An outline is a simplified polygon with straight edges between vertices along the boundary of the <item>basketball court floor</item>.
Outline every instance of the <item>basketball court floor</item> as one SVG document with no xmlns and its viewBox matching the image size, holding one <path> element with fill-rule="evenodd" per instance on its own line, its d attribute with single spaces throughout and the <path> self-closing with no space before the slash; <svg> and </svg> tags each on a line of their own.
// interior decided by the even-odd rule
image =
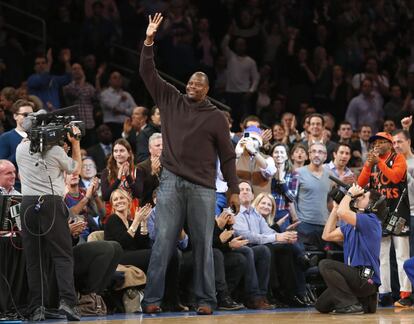
<svg viewBox="0 0 414 324">
<path fill-rule="evenodd" d="M 250 324 L 256 323 L 260 324 L 299 323 L 315 323 L 322 324 L 327 323 L 357 324 L 361 323 L 366 324 L 400 324 L 414 323 L 414 308 L 405 309 L 385 308 L 379 308 L 376 314 L 358 315 L 334 315 L 320 314 L 314 308 L 304 309 L 293 309 L 280 309 L 269 311 L 265 311 L 243 310 L 235 312 L 216 312 L 211 316 L 197 316 L 194 312 L 182 313 L 165 313 L 154 315 L 132 314 L 119 314 L 102 317 L 83 317 L 82 322 L 86 324 L 130 324 L 137 323 L 160 324 Z M 49 320 L 43 323 L 65 323 L 65 321 L 55 321 Z"/>
</svg>

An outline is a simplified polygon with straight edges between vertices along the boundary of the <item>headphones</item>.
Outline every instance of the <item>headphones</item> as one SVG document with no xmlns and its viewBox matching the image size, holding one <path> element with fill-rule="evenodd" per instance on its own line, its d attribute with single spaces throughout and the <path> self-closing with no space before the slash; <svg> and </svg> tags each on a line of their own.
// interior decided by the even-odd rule
<svg viewBox="0 0 414 324">
<path fill-rule="evenodd" d="M 364 212 L 367 213 L 374 213 L 381 221 L 385 220 L 385 219 L 389 212 L 389 208 L 387 206 L 386 196 L 383 195 L 382 194 L 378 200 L 374 202 L 370 202 L 368 206 L 365 208 Z"/>
</svg>

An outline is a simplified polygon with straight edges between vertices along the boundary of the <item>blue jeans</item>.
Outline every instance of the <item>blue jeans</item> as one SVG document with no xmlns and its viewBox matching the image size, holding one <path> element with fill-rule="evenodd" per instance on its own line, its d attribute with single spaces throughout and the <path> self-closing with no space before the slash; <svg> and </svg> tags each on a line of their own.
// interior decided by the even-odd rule
<svg viewBox="0 0 414 324">
<path fill-rule="evenodd" d="M 164 168 L 161 175 L 160 184 L 157 200 L 157 216 L 155 222 L 157 233 L 153 247 L 149 267 L 147 273 L 147 283 L 144 295 L 143 305 L 161 305 L 164 293 L 166 269 L 180 233 L 186 219 L 192 246 L 194 270 L 194 291 L 196 302 L 199 306 L 206 306 L 215 307 L 216 303 L 215 290 L 214 265 L 212 247 L 212 242 L 215 218 L 214 212 L 215 206 L 215 190 L 192 183 Z"/>
<path fill-rule="evenodd" d="M 236 253 L 240 253 L 244 255 L 246 259 L 246 264 L 244 272 L 245 292 L 245 296 L 248 298 L 265 297 L 267 294 L 270 273 L 271 255 L 270 250 L 264 245 L 256 245 L 252 246 L 243 246 L 232 251 Z"/>
</svg>

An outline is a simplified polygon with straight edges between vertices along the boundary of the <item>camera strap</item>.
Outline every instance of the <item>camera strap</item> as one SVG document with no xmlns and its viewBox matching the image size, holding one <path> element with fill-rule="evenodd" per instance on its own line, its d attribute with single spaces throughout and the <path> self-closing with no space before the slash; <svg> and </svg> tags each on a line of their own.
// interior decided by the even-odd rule
<svg viewBox="0 0 414 324">
<path fill-rule="evenodd" d="M 398 209 L 404 198 L 407 193 L 407 188 L 404 188 L 399 200 L 395 208 L 395 211 L 396 215 L 398 213 Z"/>
</svg>

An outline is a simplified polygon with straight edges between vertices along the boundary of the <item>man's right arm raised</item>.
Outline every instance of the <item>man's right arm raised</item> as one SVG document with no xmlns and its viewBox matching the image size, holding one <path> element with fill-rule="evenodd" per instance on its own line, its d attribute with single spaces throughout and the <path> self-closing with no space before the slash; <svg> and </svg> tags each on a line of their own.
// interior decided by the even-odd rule
<svg viewBox="0 0 414 324">
<path fill-rule="evenodd" d="M 140 69 L 139 67 L 140 74 L 145 84 L 147 89 L 158 106 L 160 103 L 159 101 L 163 95 L 163 101 L 168 100 L 167 95 L 172 94 L 179 95 L 179 91 L 173 86 L 161 78 L 158 73 L 155 66 L 153 47 L 155 35 L 159 26 L 163 19 L 162 15 L 160 13 L 156 13 L 154 17 L 149 16 L 149 22 L 146 33 L 146 38 L 141 52 L 140 63 Z"/>
</svg>

